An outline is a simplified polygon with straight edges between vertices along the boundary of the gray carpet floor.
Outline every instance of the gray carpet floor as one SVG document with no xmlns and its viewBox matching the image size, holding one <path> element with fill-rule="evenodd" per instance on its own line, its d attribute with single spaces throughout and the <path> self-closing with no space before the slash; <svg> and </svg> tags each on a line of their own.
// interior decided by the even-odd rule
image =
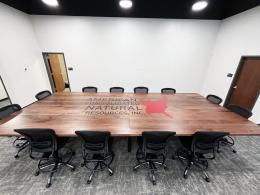
<svg viewBox="0 0 260 195">
<path fill-rule="evenodd" d="M 45 187 L 48 178 L 48 174 L 41 174 L 37 177 L 32 174 L 36 171 L 37 162 L 29 158 L 26 152 L 22 153 L 18 161 L 13 157 L 16 151 L 12 146 L 12 142 L 15 138 L 0 138 L 0 194 L 3 195 L 44 194 L 53 195 L 57 194 L 68 195 L 78 194 L 91 195 L 154 195 L 187 194 L 213 195 L 215 194 L 228 195 L 237 194 L 260 195 L 260 137 L 237 137 L 236 142 L 237 155 L 233 153 L 227 148 L 223 148 L 221 153 L 217 155 L 217 159 L 210 161 L 208 172 L 211 179 L 210 183 L 205 182 L 202 176 L 202 173 L 195 169 L 190 172 L 189 176 L 186 180 L 182 177 L 184 168 L 183 164 L 177 160 L 167 160 L 168 170 L 159 169 L 156 174 L 158 182 L 156 186 L 153 186 L 149 179 L 147 170 L 143 169 L 133 172 L 132 168 L 135 163 L 135 154 L 137 146 L 134 144 L 132 152 L 128 154 L 126 138 L 114 138 L 113 150 L 116 156 L 111 166 L 115 172 L 113 176 L 109 176 L 107 171 L 100 172 L 96 174 L 92 183 L 88 186 L 87 181 L 89 173 L 86 168 L 80 166 L 81 162 L 81 146 L 79 140 L 75 139 L 70 140 L 68 144 L 76 151 L 76 155 L 72 161 L 77 167 L 76 171 L 72 172 L 65 167 L 56 173 L 51 188 L 47 189 Z M 170 141 L 169 158 L 179 146 L 178 140 L 174 139 Z"/>
</svg>

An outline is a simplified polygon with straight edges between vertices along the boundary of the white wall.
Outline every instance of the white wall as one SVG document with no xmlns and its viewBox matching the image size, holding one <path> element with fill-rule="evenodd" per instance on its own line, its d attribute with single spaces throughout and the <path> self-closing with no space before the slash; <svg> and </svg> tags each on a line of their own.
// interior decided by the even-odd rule
<svg viewBox="0 0 260 195">
<path fill-rule="evenodd" d="M 81 91 L 81 86 L 92 85 L 99 87 L 100 91 L 107 91 L 110 86 L 122 86 L 131 92 L 134 86 L 143 85 L 147 86 L 153 91 L 159 91 L 161 87 L 175 87 L 178 92 L 201 92 L 205 95 L 211 93 L 218 95 L 224 99 L 229 88 L 232 78 L 226 77 L 227 73 L 234 73 L 242 55 L 260 55 L 260 21 L 260 6 L 222 21 L 143 19 L 117 18 L 75 17 L 53 16 L 30 16 L 0 3 L 0 72 L 13 102 L 24 106 L 35 101 L 34 96 L 38 91 L 50 88 L 44 64 L 42 59 L 41 52 L 65 52 L 67 67 L 73 67 L 75 71 L 69 72 L 69 77 L 73 91 Z M 260 123 L 260 101 L 258 101 L 253 111 L 254 113 L 253 121 Z"/>
<path fill-rule="evenodd" d="M 23 106 L 27 105 L 35 101 L 35 94 L 40 91 L 45 89 L 49 89 L 50 87 L 48 80 L 46 71 L 43 62 L 43 57 L 41 56 L 41 52 L 36 41 L 34 32 L 28 15 L 23 13 L 4 4 L 0 3 L 0 73 L 8 91 L 11 99 L 13 103 L 17 103 Z M 27 71 L 23 70 L 27 67 Z"/>
<path fill-rule="evenodd" d="M 233 78 L 228 78 L 226 73 L 235 73 L 240 60 L 241 56 L 249 55 L 253 55 L 260 56 L 260 6 L 242 13 L 224 20 L 221 24 L 219 32 L 213 52 L 213 54 L 209 66 L 206 79 L 205 80 L 202 93 L 205 95 L 211 93 L 215 94 L 225 99 L 226 96 Z M 257 123 L 260 123 L 260 101 L 259 99 L 255 106 L 253 112 L 254 116 L 250 119 Z"/>
<path fill-rule="evenodd" d="M 4 99 L 8 97 L 5 90 L 2 82 L 1 81 L 0 79 L 0 100 Z"/>
<path fill-rule="evenodd" d="M 208 64 L 219 26 L 219 21 L 193 20 L 183 20 L 143 19 L 119 18 L 72 17 L 66 16 L 31 16 L 32 22 L 42 51 L 47 52 L 64 52 L 66 61 L 67 67 L 73 67 L 74 71 L 68 72 L 71 85 L 73 91 L 80 91 L 83 86 L 91 85 L 99 87 L 99 91 L 107 91 L 112 86 L 121 86 L 132 93 L 133 87 L 141 85 L 148 86 L 152 92 L 159 92 L 162 87 L 175 87 L 178 92 L 198 92 L 201 88 L 206 68 Z"/>
</svg>

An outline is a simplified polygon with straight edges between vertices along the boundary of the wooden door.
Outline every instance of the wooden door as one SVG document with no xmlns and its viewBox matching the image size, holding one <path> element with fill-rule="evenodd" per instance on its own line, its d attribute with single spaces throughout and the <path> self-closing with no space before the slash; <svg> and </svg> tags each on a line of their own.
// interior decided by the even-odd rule
<svg viewBox="0 0 260 195">
<path fill-rule="evenodd" d="M 59 59 L 57 54 L 48 54 L 48 58 L 51 72 L 54 83 L 56 93 L 57 92 L 63 92 L 65 88 L 65 83 L 63 79 L 61 70 L 60 65 Z"/>
<path fill-rule="evenodd" d="M 251 111 L 252 111 L 254 105 L 258 98 L 260 91 L 260 58 L 255 58 L 251 57 L 253 58 L 242 58 L 242 60 L 235 77 L 230 89 L 229 95 L 225 104 L 225 105 L 232 104 L 238 105 Z"/>
</svg>

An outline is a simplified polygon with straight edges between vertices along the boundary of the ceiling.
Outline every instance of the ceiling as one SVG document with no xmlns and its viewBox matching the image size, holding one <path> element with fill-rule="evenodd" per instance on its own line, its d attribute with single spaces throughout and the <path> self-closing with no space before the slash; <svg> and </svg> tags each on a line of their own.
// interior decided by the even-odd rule
<svg viewBox="0 0 260 195">
<path fill-rule="evenodd" d="M 58 0 L 60 5 L 56 8 L 50 7 L 46 5 L 40 0 L 0 0 L 1 2 L 32 15 L 59 15 L 82 16 L 118 17 L 150 18 L 164 18 L 187 19 L 217 19 L 215 20 L 223 19 L 242 12 L 257 6 L 260 5 L 260 0 L 208 0 L 209 4 L 208 7 L 200 12 L 195 13 L 191 11 L 191 7 L 194 1 L 195 0 L 133 0 L 133 7 L 129 10 L 124 10 L 119 7 L 118 0 Z"/>
</svg>

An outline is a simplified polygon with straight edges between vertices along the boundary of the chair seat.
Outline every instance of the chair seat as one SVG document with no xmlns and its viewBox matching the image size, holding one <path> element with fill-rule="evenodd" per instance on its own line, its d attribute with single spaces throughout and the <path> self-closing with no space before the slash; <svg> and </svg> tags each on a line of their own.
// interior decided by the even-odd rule
<svg viewBox="0 0 260 195">
<path fill-rule="evenodd" d="M 195 144 L 198 151 L 198 152 L 195 153 L 195 155 L 199 158 L 204 158 L 204 156 L 202 156 L 202 153 L 199 152 L 200 150 L 203 151 L 203 154 L 207 154 L 208 153 L 212 153 L 212 145 L 213 147 L 212 143 L 206 144 L 208 143 L 197 143 Z M 193 137 L 191 136 L 183 136 L 179 137 L 179 139 L 184 147 L 185 148 L 188 150 L 192 149 L 191 148 Z"/>
<path fill-rule="evenodd" d="M 159 157 L 163 155 L 158 155 L 154 153 L 147 153 L 146 156 L 147 159 L 151 160 L 155 160 L 162 159 Z"/>
<path fill-rule="evenodd" d="M 61 137 L 57 138 L 58 149 L 63 148 L 66 144 L 68 142 L 69 138 L 65 137 Z"/>
<path fill-rule="evenodd" d="M 196 157 L 198 157 L 200 159 L 205 159 L 205 155 L 204 157 L 205 154 L 198 152 L 195 153 Z"/>
<path fill-rule="evenodd" d="M 92 158 L 92 159 L 97 160 L 104 160 L 104 155 L 98 154 L 94 154 Z"/>
<path fill-rule="evenodd" d="M 178 137 L 181 143 L 185 148 L 189 150 L 191 147 L 193 137 L 191 136 L 180 136 Z"/>
<path fill-rule="evenodd" d="M 48 159 L 52 153 L 50 152 L 47 152 L 43 153 L 43 154 L 41 158 L 45 158 Z"/>
<path fill-rule="evenodd" d="M 147 143 L 147 147 L 146 145 L 147 149 L 148 149 L 156 151 L 163 150 L 165 148 L 165 144 L 159 144 Z M 137 137 L 137 141 L 139 148 L 141 148 L 143 143 L 143 141 L 142 137 Z"/>
<path fill-rule="evenodd" d="M 213 144 L 211 143 L 208 144 L 204 143 L 196 143 L 197 150 L 198 149 L 202 149 L 200 150 L 206 151 L 207 150 L 212 151 L 212 148 Z"/>
<path fill-rule="evenodd" d="M 163 150 L 165 148 L 165 144 L 158 144 L 148 143 L 147 145 L 147 149 L 150 149 L 156 151 Z"/>
<path fill-rule="evenodd" d="M 99 151 L 104 149 L 105 145 L 102 143 L 93 144 L 91 143 L 85 143 L 84 146 L 86 149 L 93 151 Z"/>
</svg>

